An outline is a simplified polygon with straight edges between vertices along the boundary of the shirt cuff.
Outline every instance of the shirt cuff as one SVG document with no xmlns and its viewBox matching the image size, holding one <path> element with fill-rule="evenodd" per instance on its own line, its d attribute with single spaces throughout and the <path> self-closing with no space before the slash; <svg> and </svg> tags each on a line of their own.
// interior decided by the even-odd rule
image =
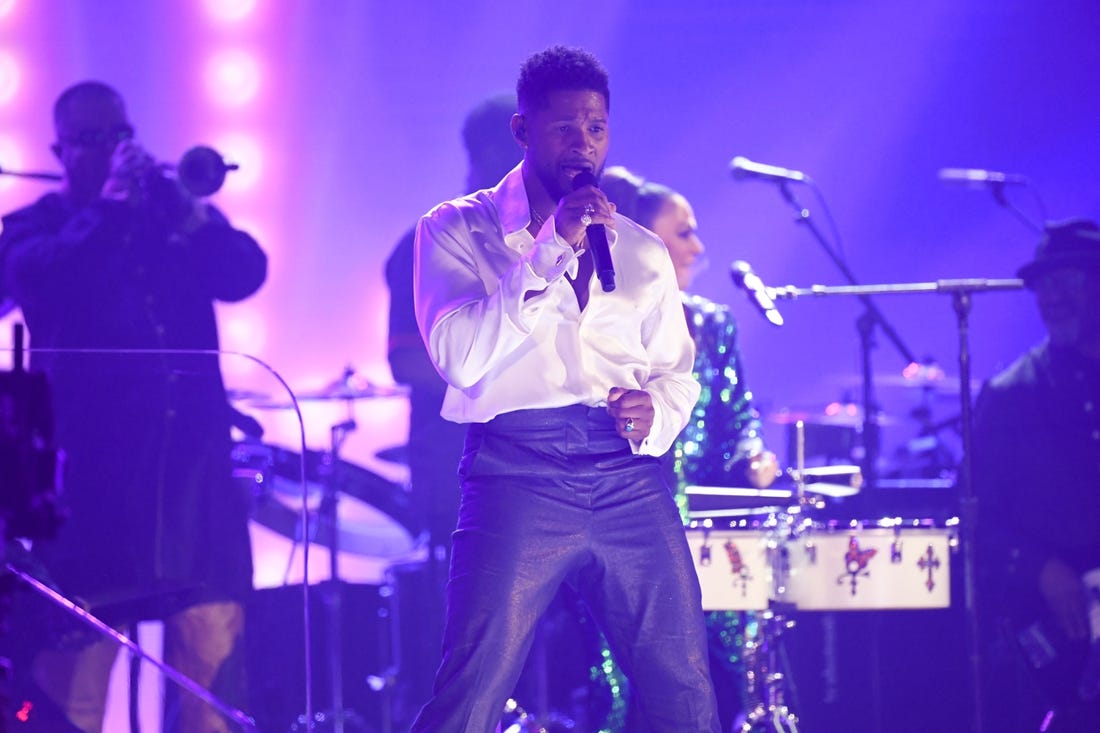
<svg viewBox="0 0 1100 733">
<path fill-rule="evenodd" d="M 650 455 L 659 456 L 664 454 L 668 450 L 668 446 L 663 448 L 658 441 L 658 436 L 660 436 L 662 431 L 662 424 L 661 413 L 659 409 L 655 409 L 654 413 L 653 422 L 649 435 L 641 441 L 629 440 L 632 450 L 635 455 Z"/>
<path fill-rule="evenodd" d="M 535 239 L 534 245 L 528 253 L 527 260 L 534 274 L 548 283 L 561 277 L 566 271 L 576 256 L 572 246 L 560 238 L 557 234 L 552 215 L 543 225 Z"/>
</svg>

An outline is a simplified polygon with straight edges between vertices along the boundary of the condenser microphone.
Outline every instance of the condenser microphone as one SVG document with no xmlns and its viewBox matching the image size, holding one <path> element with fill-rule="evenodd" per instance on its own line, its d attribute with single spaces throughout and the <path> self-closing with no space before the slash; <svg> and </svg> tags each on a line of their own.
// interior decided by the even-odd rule
<svg viewBox="0 0 1100 733">
<path fill-rule="evenodd" d="M 987 184 L 994 186 L 1002 186 L 1006 184 L 1021 186 L 1027 186 L 1027 177 L 1018 173 L 1003 173 L 999 171 L 987 171 L 981 168 L 939 168 L 939 172 L 935 175 L 945 183 L 954 183 L 978 185 Z"/>
<path fill-rule="evenodd" d="M 777 326 L 783 325 L 784 321 L 775 304 L 774 300 L 767 287 L 747 262 L 739 260 L 732 263 L 730 269 L 731 277 L 736 285 L 746 291 L 750 300 L 754 305 L 768 321 Z"/>
<path fill-rule="evenodd" d="M 996 186 L 1010 185 L 1023 186 L 1027 185 L 1027 177 L 1016 173 L 1003 173 L 999 171 L 987 171 L 981 168 L 939 168 L 939 172 L 935 175 L 945 183 L 952 183 L 967 184 L 977 186 L 985 185 Z"/>
<path fill-rule="evenodd" d="M 943 168 L 938 171 L 938 178 L 945 183 L 958 183 L 974 185 L 1025 185 L 1029 182 L 1025 175 L 980 169 L 952 168 Z"/>
<path fill-rule="evenodd" d="M 616 289 L 615 272 L 608 244 L 605 225 L 594 223 L 588 225 L 586 230 L 589 246 L 592 252 L 595 270 L 604 292 L 610 292 Z M 573 189 L 576 190 L 586 185 L 598 186 L 595 176 L 589 171 L 583 170 L 573 177 Z"/>
<path fill-rule="evenodd" d="M 775 181 L 809 182 L 809 177 L 800 171 L 754 162 L 742 156 L 735 156 L 730 163 L 731 174 L 737 179 L 748 178 L 760 178 Z"/>
</svg>

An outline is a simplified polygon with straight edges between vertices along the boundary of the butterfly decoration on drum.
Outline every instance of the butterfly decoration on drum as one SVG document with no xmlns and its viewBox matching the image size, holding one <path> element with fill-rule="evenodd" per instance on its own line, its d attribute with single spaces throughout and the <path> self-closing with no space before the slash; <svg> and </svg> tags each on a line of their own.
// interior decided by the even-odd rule
<svg viewBox="0 0 1100 733">
<path fill-rule="evenodd" d="M 849 539 L 848 548 L 844 556 L 846 571 L 837 578 L 837 585 L 842 584 L 847 579 L 850 584 L 851 595 L 855 596 L 857 591 L 858 577 L 862 576 L 866 577 L 870 575 L 867 567 L 870 561 L 877 553 L 877 549 L 871 548 L 865 550 L 860 548 L 858 540 L 854 534 Z"/>
<path fill-rule="evenodd" d="M 739 582 L 743 597 L 747 596 L 747 591 L 748 583 L 754 579 L 750 568 L 743 560 L 740 551 L 735 543 L 731 540 L 727 540 L 723 547 L 726 551 L 731 567 L 731 573 L 737 580 L 734 582 Z"/>
</svg>

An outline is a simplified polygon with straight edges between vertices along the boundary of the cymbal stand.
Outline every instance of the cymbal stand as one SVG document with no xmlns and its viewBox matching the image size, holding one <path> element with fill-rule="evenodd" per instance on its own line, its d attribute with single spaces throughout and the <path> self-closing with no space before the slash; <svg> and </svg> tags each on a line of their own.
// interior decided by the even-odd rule
<svg viewBox="0 0 1100 733">
<path fill-rule="evenodd" d="M 772 565 L 775 598 L 769 601 L 769 606 L 754 619 L 750 616 L 745 624 L 743 661 L 745 669 L 746 698 L 749 706 L 740 729 L 741 733 L 797 733 L 798 717 L 786 703 L 787 681 L 782 669 L 780 640 L 783 633 L 796 625 L 788 616 L 791 606 L 777 598 L 784 592 L 788 565 L 787 552 L 787 536 L 790 532 L 792 517 L 784 512 L 776 517 L 775 538 L 769 545 L 769 558 Z"/>
<path fill-rule="evenodd" d="M 327 619 L 326 651 L 328 656 L 331 705 L 329 722 L 332 733 L 344 733 L 348 714 L 344 707 L 343 693 L 342 628 L 343 595 L 338 561 L 339 549 L 339 529 L 338 508 L 339 494 L 336 476 L 340 451 L 349 434 L 357 429 L 351 400 L 347 400 L 348 418 L 330 428 L 330 450 L 322 454 L 319 472 L 322 494 L 318 512 L 318 519 L 322 536 L 328 536 L 330 578 L 323 586 L 322 597 Z M 313 729 L 313 721 L 309 721 L 309 729 Z"/>
<path fill-rule="evenodd" d="M 780 654 L 779 639 L 784 630 L 793 626 L 793 622 L 788 620 L 780 613 L 771 608 L 761 613 L 756 632 L 752 637 L 746 630 L 744 646 L 744 661 L 746 668 L 746 694 L 751 706 L 740 729 L 741 733 L 798 733 L 798 718 L 786 703 L 786 682 L 784 674 L 780 670 Z"/>
<path fill-rule="evenodd" d="M 879 418 L 879 406 L 874 393 L 871 353 L 875 346 L 874 333 L 876 325 L 894 346 L 907 365 L 919 363 L 913 353 L 871 297 L 871 291 L 858 290 L 860 285 L 838 247 L 832 246 L 811 216 L 810 210 L 800 202 L 793 192 L 789 180 L 783 179 L 779 182 L 780 192 L 785 200 L 798 212 L 797 223 L 805 225 L 847 281 L 853 286 L 853 294 L 857 295 L 864 308 L 864 312 L 857 320 L 857 329 L 860 336 L 861 352 L 863 421 L 862 441 L 864 450 L 862 471 L 865 486 L 873 490 L 877 484 L 877 467 L 881 445 Z M 819 191 L 808 178 L 807 181 L 817 194 L 820 202 L 825 203 Z M 834 226 L 834 235 L 839 239 Z"/>
<path fill-rule="evenodd" d="M 787 703 L 787 680 L 781 669 L 782 648 L 780 642 L 782 634 L 796 625 L 788 616 L 793 607 L 791 603 L 781 600 L 785 596 L 789 569 L 788 548 L 796 518 L 806 511 L 823 507 L 822 498 L 807 495 L 804 478 L 805 424 L 799 419 L 795 424 L 796 446 L 796 468 L 789 471 L 795 486 L 795 505 L 775 515 L 775 536 L 769 543 L 768 557 L 772 567 L 773 590 L 769 608 L 761 613 L 758 622 L 746 624 L 744 655 L 746 682 L 746 695 L 750 705 L 741 728 L 741 733 L 797 733 L 798 717 Z M 753 633 L 748 632 L 755 625 Z"/>
</svg>

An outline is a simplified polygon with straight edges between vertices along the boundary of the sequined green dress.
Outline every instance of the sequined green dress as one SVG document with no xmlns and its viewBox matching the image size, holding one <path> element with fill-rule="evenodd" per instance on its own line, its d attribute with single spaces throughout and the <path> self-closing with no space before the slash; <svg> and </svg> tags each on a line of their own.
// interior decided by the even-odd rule
<svg viewBox="0 0 1100 733">
<path fill-rule="evenodd" d="M 675 477 L 676 500 L 686 521 L 687 499 L 684 488 L 691 485 L 726 486 L 748 486 L 745 471 L 748 457 L 764 449 L 759 416 L 752 406 L 753 397 L 744 379 L 736 322 L 728 308 L 701 297 L 684 294 L 684 309 L 696 347 L 694 373 L 701 386 L 701 394 L 688 423 L 670 451 L 671 469 Z M 734 611 L 708 612 L 706 618 L 711 654 L 712 674 L 722 708 L 734 707 L 743 709 L 742 622 L 749 615 Z M 604 645 L 600 666 L 591 671 L 592 678 L 611 698 L 610 712 L 599 733 L 623 733 L 627 722 L 627 681 Z M 730 691 L 737 699 L 729 700 Z"/>
</svg>

